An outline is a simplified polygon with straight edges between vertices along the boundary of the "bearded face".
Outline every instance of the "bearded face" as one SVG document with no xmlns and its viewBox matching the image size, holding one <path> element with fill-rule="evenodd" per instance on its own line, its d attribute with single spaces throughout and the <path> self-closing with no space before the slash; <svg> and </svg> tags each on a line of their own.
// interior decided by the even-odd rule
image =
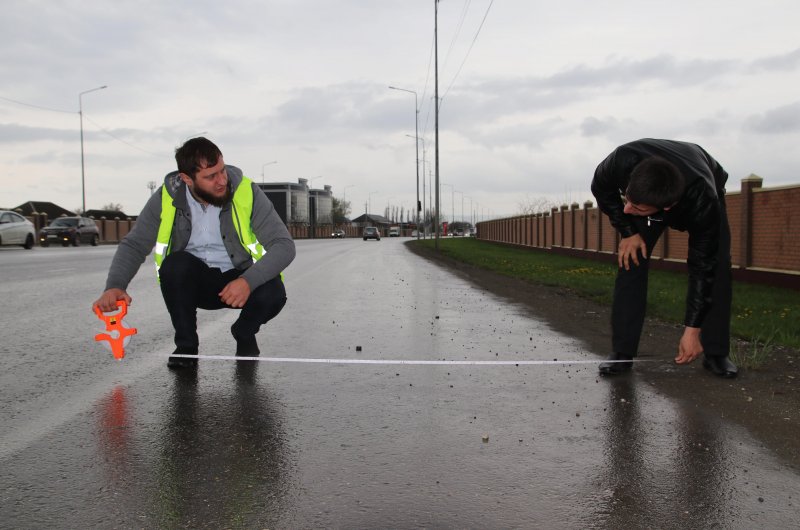
<svg viewBox="0 0 800 530">
<path fill-rule="evenodd" d="M 221 207 L 231 200 L 232 193 L 229 187 L 229 183 L 223 158 L 221 156 L 215 165 L 210 167 L 204 161 L 199 165 L 201 166 L 193 178 L 181 173 L 181 177 L 187 185 L 195 198 L 201 202 Z"/>
</svg>

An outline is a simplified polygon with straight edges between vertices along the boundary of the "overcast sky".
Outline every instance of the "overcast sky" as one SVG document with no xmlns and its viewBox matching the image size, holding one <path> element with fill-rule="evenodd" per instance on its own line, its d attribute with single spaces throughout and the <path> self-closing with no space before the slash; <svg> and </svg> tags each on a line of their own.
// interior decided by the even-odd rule
<svg viewBox="0 0 800 530">
<path fill-rule="evenodd" d="M 420 133 L 426 149 L 423 176 L 434 170 L 433 0 L 350 0 L 102 1 L 4 0 L 0 28 L 0 125 L 1 207 L 13 207 L 29 200 L 48 200 L 72 210 L 82 206 L 79 93 L 104 85 L 108 88 L 83 95 L 86 208 L 119 202 L 130 215 L 138 213 L 150 194 L 148 182 L 159 182 L 174 168 L 174 149 L 188 137 L 202 133 L 220 145 L 226 160 L 257 181 L 283 183 L 312 178 L 314 189 L 330 184 L 335 195 L 351 202 L 354 217 L 363 213 L 369 198 L 372 212 L 382 214 L 387 204 L 413 209 L 415 194 L 415 94 L 388 89 L 389 84 L 418 92 Z M 484 217 L 518 214 L 521 205 L 544 200 L 557 203 L 586 201 L 595 166 L 618 145 L 645 136 L 698 142 L 719 160 L 730 174 L 728 191 L 739 190 L 739 181 L 753 172 L 764 178 L 764 187 L 800 184 L 800 1 L 627 1 L 442 0 L 439 5 L 440 176 L 444 217 L 469 215 L 470 205 Z"/>
</svg>

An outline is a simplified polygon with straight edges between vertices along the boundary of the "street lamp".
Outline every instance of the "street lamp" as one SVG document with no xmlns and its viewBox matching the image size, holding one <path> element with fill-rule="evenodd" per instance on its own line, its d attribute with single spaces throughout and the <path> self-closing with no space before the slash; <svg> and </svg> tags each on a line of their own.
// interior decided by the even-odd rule
<svg viewBox="0 0 800 530">
<path fill-rule="evenodd" d="M 464 213 L 463 209 L 464 203 L 464 197 L 463 192 L 454 189 L 454 193 L 459 193 L 461 196 L 461 215 L 460 220 L 463 224 L 464 218 Z M 455 217 L 455 212 L 454 214 L 454 219 Z"/>
<path fill-rule="evenodd" d="M 451 190 L 451 214 L 452 216 L 451 223 L 455 221 L 454 200 L 454 187 L 450 184 L 442 182 L 440 182 L 440 185 L 449 187 Z"/>
<path fill-rule="evenodd" d="M 367 215 L 371 214 L 370 213 L 371 207 L 371 198 L 372 194 L 376 194 L 379 192 L 375 191 L 371 191 L 373 192 L 369 192 L 368 196 L 367 209 Z"/>
<path fill-rule="evenodd" d="M 391 221 L 391 208 L 390 201 L 395 198 L 395 196 L 391 196 L 387 198 L 386 216 L 385 217 Z"/>
<path fill-rule="evenodd" d="M 309 183 L 308 186 L 310 190 L 313 182 L 313 181 L 319 178 L 322 178 L 322 176 L 316 176 L 312 178 L 309 178 L 308 181 Z"/>
<path fill-rule="evenodd" d="M 417 239 L 419 239 L 419 212 L 420 208 L 419 193 L 419 147 L 418 124 L 419 110 L 417 92 L 411 90 L 390 86 L 388 87 L 391 89 L 413 93 L 415 97 L 415 131 L 416 167 L 416 202 L 415 206 L 417 230 Z"/>
<path fill-rule="evenodd" d="M 346 218 L 347 211 L 346 192 L 347 188 L 356 186 L 354 185 L 347 185 L 343 187 L 343 196 L 341 208 L 342 210 L 342 215 L 343 219 Z"/>
<path fill-rule="evenodd" d="M 267 163 L 264 163 L 262 166 L 261 177 L 262 175 L 262 183 L 264 183 L 264 168 L 268 165 L 277 164 L 277 159 L 276 161 L 272 161 Z"/>
<path fill-rule="evenodd" d="M 82 95 L 91 92 L 107 88 L 107 84 L 99 87 L 95 88 L 79 93 L 79 105 L 80 127 L 81 157 L 82 190 L 82 214 L 86 212 L 85 193 L 85 175 L 84 152 L 83 127 L 82 112 Z"/>
</svg>

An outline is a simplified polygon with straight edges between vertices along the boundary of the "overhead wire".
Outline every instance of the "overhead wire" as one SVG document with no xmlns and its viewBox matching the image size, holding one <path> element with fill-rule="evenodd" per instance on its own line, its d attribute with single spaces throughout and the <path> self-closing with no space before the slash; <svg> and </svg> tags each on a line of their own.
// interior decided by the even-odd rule
<svg viewBox="0 0 800 530">
<path fill-rule="evenodd" d="M 491 8 L 493 4 L 494 0 L 491 0 L 489 4 L 482 20 L 470 45 L 465 56 L 456 73 L 450 84 L 443 95 L 440 99 L 439 105 L 439 109 L 441 109 L 442 100 L 446 97 L 459 75 L 471 52 L 485 22 Z"/>
<path fill-rule="evenodd" d="M 37 105 L 31 104 L 0 96 L 0 99 L 6 101 L 25 106 L 38 109 L 43 110 L 62 113 L 77 114 L 80 112 L 76 111 L 71 111 L 59 109 L 55 109 Z"/>
<path fill-rule="evenodd" d="M 134 145 L 116 136 L 108 130 L 90 118 L 84 113 L 83 116 L 86 120 L 92 123 L 99 128 L 102 132 L 106 134 L 112 138 L 132 148 L 153 156 L 162 157 L 163 155 L 151 152 Z"/>
</svg>

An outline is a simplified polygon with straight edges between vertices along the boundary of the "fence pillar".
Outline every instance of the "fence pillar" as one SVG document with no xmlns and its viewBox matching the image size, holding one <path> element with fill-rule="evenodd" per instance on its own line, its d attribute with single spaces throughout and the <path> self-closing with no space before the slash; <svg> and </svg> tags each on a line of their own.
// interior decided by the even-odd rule
<svg viewBox="0 0 800 530">
<path fill-rule="evenodd" d="M 740 254 L 739 259 L 740 267 L 744 269 L 750 267 L 752 260 L 752 221 L 753 199 L 753 190 L 762 187 L 763 179 L 757 175 L 753 174 L 741 179 L 740 243 Z"/>
<path fill-rule="evenodd" d="M 570 215 L 571 219 L 570 236 L 570 248 L 579 248 L 576 243 L 577 229 L 576 231 L 577 210 L 579 209 L 579 205 L 576 201 L 570 204 Z"/>
<path fill-rule="evenodd" d="M 584 214 L 582 231 L 583 229 L 582 248 L 586 251 L 589 247 L 589 234 L 588 236 L 589 228 L 589 211 L 593 205 L 593 201 L 588 200 L 583 203 L 583 212 Z"/>
</svg>

